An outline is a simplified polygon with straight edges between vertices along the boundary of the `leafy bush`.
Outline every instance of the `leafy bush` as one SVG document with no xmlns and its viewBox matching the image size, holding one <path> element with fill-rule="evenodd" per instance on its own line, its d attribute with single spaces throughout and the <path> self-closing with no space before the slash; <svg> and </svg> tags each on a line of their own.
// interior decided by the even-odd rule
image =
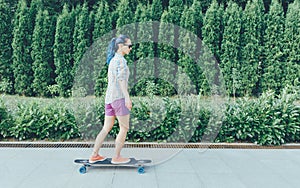
<svg viewBox="0 0 300 188">
<path fill-rule="evenodd" d="M 294 104 L 296 97 L 295 93 L 288 93 L 286 89 L 284 89 L 281 95 L 276 95 L 275 92 L 270 91 L 265 93 L 258 99 L 246 99 L 248 98 L 239 99 L 236 103 L 228 104 L 222 129 L 216 141 L 231 142 L 236 141 L 257 143 L 263 145 L 278 145 L 290 142 L 299 142 L 299 136 L 300 125 L 299 121 L 300 107 Z"/>
<path fill-rule="evenodd" d="M 104 109 L 104 97 L 100 97 L 95 100 L 91 99 L 81 99 L 81 101 L 78 97 L 72 104 L 72 107 L 74 114 L 76 118 L 76 122 L 80 133 L 80 137 L 85 140 L 88 140 L 95 139 L 97 135 L 103 126 L 105 114 Z"/>
<path fill-rule="evenodd" d="M 10 137 L 10 135 L 9 128 L 14 126 L 12 117 L 9 113 L 9 112 L 3 102 L 1 98 L 0 101 L 0 139 L 1 137 L 3 138 Z"/>
<path fill-rule="evenodd" d="M 17 115 L 15 121 L 16 126 L 10 128 L 9 130 L 11 133 L 11 135 L 20 140 L 30 139 L 34 138 L 38 138 L 37 137 L 38 130 L 41 124 L 40 117 L 41 119 L 42 115 L 38 107 L 37 103 L 33 103 L 29 105 L 19 104 L 18 106 Z"/>
<path fill-rule="evenodd" d="M 131 141 L 139 141 L 162 142 L 195 142 L 200 141 L 208 123 L 211 114 L 210 110 L 203 107 L 199 109 L 199 105 L 197 102 L 197 97 L 185 98 L 167 98 L 154 97 L 150 98 L 141 98 L 137 100 L 134 100 L 134 104 L 131 116 L 130 129 L 126 138 Z M 115 126 L 110 134 L 114 137 L 116 136 L 119 130 L 118 126 Z"/>
<path fill-rule="evenodd" d="M 212 133 L 218 134 L 214 142 L 243 142 L 256 143 L 262 145 L 278 145 L 286 143 L 300 142 L 300 105 L 296 102 L 299 98 L 298 91 L 287 88 L 278 95 L 271 91 L 264 93 L 261 97 L 252 99 L 248 98 L 242 98 L 238 99 L 234 102 L 226 102 L 224 108 L 217 104 L 215 105 L 224 111 L 221 124 L 208 126 L 216 116 L 221 116 L 215 111 L 212 103 L 208 103 L 209 99 L 199 100 L 198 96 L 163 98 L 155 96 L 138 98 L 132 97 L 133 105 L 130 120 L 130 127 L 127 137 L 127 141 L 142 142 L 182 142 L 180 143 L 206 141 L 204 137 Z M 46 139 L 55 140 L 66 140 L 74 138 L 79 138 L 85 140 L 94 140 L 101 129 L 105 118 L 104 107 L 104 97 L 97 98 L 89 97 L 82 98 L 62 99 L 49 99 L 51 100 L 24 98 L 11 100 L 11 98 L 6 99 L 0 103 L 0 139 L 11 137 L 21 140 L 31 139 L 40 140 Z M 110 137 L 115 138 L 119 131 L 118 122 L 116 121 L 112 131 L 109 133 Z M 210 138 L 215 138 L 214 134 Z"/>
<path fill-rule="evenodd" d="M 42 110 L 42 117 L 40 118 L 41 124 L 37 132 L 37 135 L 39 139 L 45 139 L 45 138 L 57 140 L 66 140 L 79 137 L 79 132 L 75 118 L 74 113 L 70 110 L 63 106 L 58 106 L 53 104 L 49 106 L 48 106 Z"/>
<path fill-rule="evenodd" d="M 156 95 L 165 97 L 168 96 L 172 96 L 176 94 L 176 90 L 172 84 L 162 79 L 158 78 L 149 78 L 147 79 L 142 79 L 134 85 L 135 86 L 131 89 L 130 94 L 134 96 L 151 96 Z"/>
<path fill-rule="evenodd" d="M 40 105 L 35 102 L 31 103 L 26 103 L 18 105 L 17 113 L 15 119 L 15 126 L 9 129 L 11 135 L 20 140 L 33 139 L 53 139 L 57 140 L 61 139 L 65 140 L 70 139 L 75 137 L 79 137 L 79 133 L 75 119 L 74 115 L 70 110 L 58 103 L 45 106 Z"/>
<path fill-rule="evenodd" d="M 211 116 L 211 111 L 207 109 L 203 108 L 201 108 L 198 115 L 198 119 L 196 119 L 197 123 L 197 126 L 194 132 L 192 138 L 191 136 L 190 142 L 200 142 L 202 137 L 203 136 L 209 122 L 209 120 Z"/>
</svg>

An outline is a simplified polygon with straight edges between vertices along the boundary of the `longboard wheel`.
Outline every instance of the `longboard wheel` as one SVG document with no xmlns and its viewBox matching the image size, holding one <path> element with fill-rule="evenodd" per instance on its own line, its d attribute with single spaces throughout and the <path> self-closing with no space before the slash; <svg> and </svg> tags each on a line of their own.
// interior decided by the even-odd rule
<svg viewBox="0 0 300 188">
<path fill-rule="evenodd" d="M 145 172 L 144 167 L 139 167 L 138 170 L 139 175 L 140 174 L 144 174 Z"/>
<path fill-rule="evenodd" d="M 88 169 L 84 166 L 82 166 L 81 168 L 80 166 L 79 173 L 81 174 L 85 174 L 87 170 Z"/>
</svg>

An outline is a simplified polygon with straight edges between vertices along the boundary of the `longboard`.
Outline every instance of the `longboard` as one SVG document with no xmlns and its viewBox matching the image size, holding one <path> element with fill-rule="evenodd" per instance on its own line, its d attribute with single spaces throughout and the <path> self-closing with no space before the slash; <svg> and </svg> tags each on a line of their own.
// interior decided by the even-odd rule
<svg viewBox="0 0 300 188">
<path fill-rule="evenodd" d="M 87 172 L 87 167 L 97 166 L 108 167 L 115 167 L 119 166 L 126 167 L 133 167 L 137 168 L 138 173 L 141 174 L 145 173 L 144 166 L 151 163 L 152 161 L 148 159 L 142 159 L 138 160 L 134 158 L 129 158 L 131 159 L 130 162 L 123 164 L 115 164 L 111 163 L 112 158 L 107 158 L 106 160 L 102 161 L 98 161 L 94 163 L 90 163 L 88 159 L 76 159 L 75 158 L 74 163 L 83 165 L 79 168 L 79 173 L 84 174 Z"/>
</svg>

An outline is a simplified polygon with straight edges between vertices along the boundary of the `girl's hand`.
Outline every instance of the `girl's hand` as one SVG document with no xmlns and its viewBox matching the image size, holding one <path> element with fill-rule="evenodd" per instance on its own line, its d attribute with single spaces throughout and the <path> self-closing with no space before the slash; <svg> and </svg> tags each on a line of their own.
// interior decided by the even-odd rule
<svg viewBox="0 0 300 188">
<path fill-rule="evenodd" d="M 132 100 L 131 102 L 130 98 L 126 98 L 128 99 L 125 99 L 125 105 L 131 112 L 132 106 Z"/>
</svg>

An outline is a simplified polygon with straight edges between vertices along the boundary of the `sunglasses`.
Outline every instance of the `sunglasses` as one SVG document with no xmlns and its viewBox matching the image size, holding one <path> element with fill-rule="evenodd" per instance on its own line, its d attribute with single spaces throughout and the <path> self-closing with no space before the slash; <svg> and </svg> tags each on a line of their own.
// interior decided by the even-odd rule
<svg viewBox="0 0 300 188">
<path fill-rule="evenodd" d="M 129 44 L 124 44 L 124 46 L 128 46 L 128 48 L 132 48 L 133 45 L 132 44 L 128 45 Z"/>
</svg>

